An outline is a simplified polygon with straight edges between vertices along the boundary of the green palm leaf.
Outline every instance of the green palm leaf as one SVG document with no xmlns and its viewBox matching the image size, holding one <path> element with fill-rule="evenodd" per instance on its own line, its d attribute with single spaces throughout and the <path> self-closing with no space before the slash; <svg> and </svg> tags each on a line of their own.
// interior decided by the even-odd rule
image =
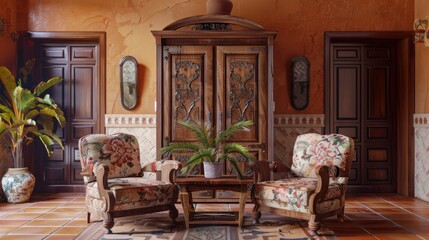
<svg viewBox="0 0 429 240">
<path fill-rule="evenodd" d="M 169 153 L 190 154 L 191 155 L 185 166 L 181 170 L 182 174 L 191 171 L 196 166 L 205 161 L 215 163 L 223 160 L 230 161 L 231 163 L 236 169 L 240 178 L 242 177 L 241 169 L 236 159 L 236 155 L 242 155 L 246 160 L 253 161 L 254 157 L 248 152 L 247 148 L 238 143 L 224 143 L 235 133 L 241 131 L 245 131 L 247 126 L 253 125 L 253 121 L 244 121 L 235 123 L 225 130 L 220 132 L 216 136 L 215 128 L 210 123 L 206 123 L 191 121 L 179 121 L 178 123 L 191 131 L 196 139 L 195 143 L 185 142 L 175 142 L 161 149 L 160 153 L 163 154 Z"/>
<path fill-rule="evenodd" d="M 227 143 L 229 144 L 225 144 L 224 148 L 224 152 L 228 154 L 235 153 L 237 153 L 241 155 L 247 159 L 253 161 L 255 160 L 252 155 L 251 156 L 248 150 L 248 149 L 240 144 L 234 143 Z"/>
<path fill-rule="evenodd" d="M 161 152 L 161 155 L 168 153 L 187 153 L 194 152 L 198 151 L 201 147 L 197 146 L 196 144 L 185 142 L 174 142 L 176 143 L 171 143 L 171 144 L 161 149 L 160 154 Z"/>
<path fill-rule="evenodd" d="M 215 155 L 214 154 L 214 149 L 210 148 L 205 148 L 207 149 L 200 149 L 194 154 L 193 154 L 187 162 L 186 166 L 183 169 L 182 167 L 181 173 L 183 174 L 190 171 L 197 165 L 204 161 L 206 159 L 208 159 L 209 162 L 214 162 Z"/>
<path fill-rule="evenodd" d="M 216 145 L 218 145 L 223 142 L 227 141 L 235 132 L 246 130 L 247 125 L 248 126 L 253 125 L 253 122 L 249 120 L 245 121 L 238 122 L 232 125 L 228 128 L 221 132 L 219 134 L 215 139 Z"/>
<path fill-rule="evenodd" d="M 46 82 L 43 81 L 38 84 L 35 88 L 33 92 L 34 96 L 39 96 L 44 92 L 50 88 L 54 85 L 63 80 L 59 77 L 55 77 L 50 79 Z M 49 98 L 50 100 L 49 95 L 45 95 Z"/>
<path fill-rule="evenodd" d="M 242 172 L 239 165 L 236 160 L 233 156 L 230 155 L 226 157 L 227 160 L 228 158 L 228 160 L 234 167 L 236 169 L 240 179 L 242 178 Z"/>
<path fill-rule="evenodd" d="M 30 109 L 34 109 L 36 106 L 37 99 L 34 97 L 28 89 L 25 89 L 20 86 L 17 86 L 13 93 L 13 98 L 15 103 L 20 111 L 25 112 L 29 111 Z"/>
<path fill-rule="evenodd" d="M 15 78 L 14 77 L 11 73 L 6 67 L 0 66 L 0 80 L 6 91 L 7 95 L 10 100 L 12 99 L 14 89 L 17 87 Z"/>
<path fill-rule="evenodd" d="M 179 121 L 178 123 L 192 131 L 197 139 L 199 143 L 200 143 L 205 147 L 211 147 L 213 142 L 209 139 L 212 138 L 213 131 L 212 128 L 209 124 L 199 123 L 192 121 L 191 122 Z"/>
<path fill-rule="evenodd" d="M 5 124 L 4 122 L 0 121 L 0 135 L 7 130 L 10 129 L 9 125 Z"/>
</svg>

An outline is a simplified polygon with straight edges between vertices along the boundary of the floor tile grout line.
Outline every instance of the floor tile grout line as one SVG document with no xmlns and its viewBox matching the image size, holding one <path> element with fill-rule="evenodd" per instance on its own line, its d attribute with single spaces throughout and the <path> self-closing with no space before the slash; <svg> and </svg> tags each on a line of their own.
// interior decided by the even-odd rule
<svg viewBox="0 0 429 240">
<path fill-rule="evenodd" d="M 392 219 L 390 219 L 386 217 L 380 213 L 376 211 L 369 206 L 362 203 L 358 202 L 360 204 L 365 208 L 369 209 L 372 212 L 378 215 L 388 221 L 392 223 L 398 227 L 399 227 L 411 233 L 412 233 L 417 236 L 415 232 L 413 231 L 412 231 L 404 226 L 401 225 L 397 223 Z M 361 227 L 366 231 L 369 233 L 367 229 L 366 230 L 364 226 L 359 226 Z M 381 197 L 382 200 L 388 202 L 388 201 Z M 347 213 L 346 216 L 352 221 L 354 220 L 347 216 Z M 370 234 L 372 235 L 371 232 Z"/>
<path fill-rule="evenodd" d="M 416 232 L 411 229 L 396 222 L 396 220 L 401 220 L 399 219 L 391 219 L 386 217 L 387 219 L 396 225 L 411 233 L 417 237 L 422 238 L 416 234 L 418 233 Z M 390 204 L 391 204 L 395 207 L 393 208 L 398 208 L 412 214 L 413 215 L 422 219 L 423 220 L 425 220 L 425 218 L 423 218 L 409 211 L 398 205 L 393 202 L 387 200 L 383 198 L 383 200 Z M 384 215 L 383 216 L 384 218 Z"/>
<path fill-rule="evenodd" d="M 390 204 L 391 204 L 397 208 L 401 208 L 400 209 L 412 214 L 413 215 L 420 218 L 424 220 L 426 220 L 426 218 L 420 216 L 415 214 L 415 213 L 412 212 L 392 202 L 385 200 Z"/>
<path fill-rule="evenodd" d="M 78 198 L 71 198 L 71 199 L 60 206 L 51 207 L 49 211 L 43 213 L 37 217 L 28 221 L 28 222 L 15 228 L 1 236 L 5 236 L 10 235 L 8 236 L 12 236 L 15 234 L 10 234 L 11 232 L 16 231 L 20 228 L 25 227 L 34 227 L 32 226 L 28 226 L 28 224 L 38 219 L 45 214 L 55 212 L 53 211 L 62 207 L 66 204 Z M 71 219 L 67 219 L 65 223 L 60 226 L 52 226 L 52 227 L 56 228 L 46 235 L 47 234 L 39 234 L 44 236 L 46 236 L 41 239 L 45 239 L 60 229 L 65 228 L 67 224 L 76 219 L 79 215 L 83 213 L 83 211 L 81 212 L 77 212 L 76 216 L 72 217 Z M 36 200 L 38 201 L 30 205 L 31 206 L 37 203 L 37 202 L 41 202 L 44 200 Z M 15 213 L 16 213 L 20 210 L 24 209 L 25 207 L 24 208 L 16 209 Z M 48 226 L 33 226 L 36 227 L 50 227 Z M 46 196 L 45 200 L 50 198 L 51 195 L 47 197 Z M 30 234 L 28 235 L 32 235 L 34 234 Z"/>
</svg>

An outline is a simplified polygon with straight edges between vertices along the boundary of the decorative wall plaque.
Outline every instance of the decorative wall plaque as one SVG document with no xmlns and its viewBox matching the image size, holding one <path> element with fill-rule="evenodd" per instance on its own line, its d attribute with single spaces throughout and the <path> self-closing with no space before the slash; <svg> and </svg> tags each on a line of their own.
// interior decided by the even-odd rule
<svg viewBox="0 0 429 240">
<path fill-rule="evenodd" d="M 293 59 L 291 64 L 292 72 L 291 96 L 291 98 L 293 107 L 298 110 L 304 110 L 308 105 L 309 98 L 310 76 L 310 63 L 307 58 L 303 56 L 300 56 Z"/>
<path fill-rule="evenodd" d="M 137 89 L 137 80 L 138 66 L 137 62 L 135 58 L 131 56 L 126 56 L 121 59 L 119 66 L 120 68 L 120 80 L 121 96 L 121 100 L 122 106 L 126 109 L 132 109 L 136 107 L 137 103 L 138 96 Z"/>
</svg>

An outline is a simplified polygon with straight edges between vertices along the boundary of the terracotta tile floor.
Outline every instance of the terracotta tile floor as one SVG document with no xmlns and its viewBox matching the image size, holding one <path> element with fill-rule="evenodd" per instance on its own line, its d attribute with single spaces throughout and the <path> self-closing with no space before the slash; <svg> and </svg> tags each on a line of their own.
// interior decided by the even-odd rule
<svg viewBox="0 0 429 240">
<path fill-rule="evenodd" d="M 337 222 L 335 218 L 330 218 L 323 221 L 323 226 L 334 232 L 335 236 L 321 238 L 324 239 L 357 239 L 361 240 L 370 239 L 388 240 L 403 239 L 429 239 L 429 203 L 415 198 L 404 197 L 392 194 L 361 194 L 348 196 L 346 203 L 346 221 L 342 223 Z M 84 206 L 84 197 L 82 193 L 57 193 L 53 194 L 35 194 L 30 202 L 21 204 L 14 204 L 0 203 L 0 239 L 23 239 L 27 240 L 36 239 L 72 239 L 88 226 L 86 222 L 86 214 Z M 237 204 L 222 204 L 213 205 L 207 204 L 197 204 L 197 211 L 204 210 L 208 211 L 212 209 L 217 211 L 221 210 L 230 211 L 237 209 Z M 253 204 L 246 204 L 246 214 L 248 218 Z M 179 212 L 182 212 L 178 203 Z"/>
</svg>

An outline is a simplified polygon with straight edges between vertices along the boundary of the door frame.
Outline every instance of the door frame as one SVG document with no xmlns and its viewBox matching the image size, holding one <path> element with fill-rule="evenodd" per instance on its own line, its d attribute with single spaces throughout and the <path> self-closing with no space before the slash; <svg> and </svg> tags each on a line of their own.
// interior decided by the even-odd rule
<svg viewBox="0 0 429 240">
<path fill-rule="evenodd" d="M 396 151 L 397 157 L 396 169 L 397 183 L 397 193 L 407 196 L 414 196 L 414 140 L 413 117 L 415 106 L 415 78 L 414 67 L 415 63 L 414 50 L 414 33 L 410 31 L 397 31 L 393 32 L 325 32 L 325 44 L 324 48 L 325 54 L 324 65 L 325 73 L 325 89 L 324 93 L 325 117 L 325 132 L 331 132 L 330 125 L 330 115 L 332 111 L 329 105 L 329 98 L 333 91 L 330 82 L 330 63 L 331 59 L 330 52 L 330 44 L 337 42 L 363 42 L 369 40 L 383 40 L 396 43 L 398 74 L 397 78 L 398 86 L 398 96 L 401 104 L 396 105 L 397 117 L 396 121 L 397 143 L 398 147 Z"/>
<path fill-rule="evenodd" d="M 98 45 L 98 54 L 97 58 L 98 66 L 97 70 L 98 74 L 99 86 L 97 86 L 99 92 L 97 101 L 99 105 L 97 113 L 99 117 L 98 122 L 98 126 L 95 130 L 95 133 L 105 133 L 105 123 L 104 118 L 106 111 L 106 32 L 70 32 L 66 31 L 62 32 L 53 32 L 45 31 L 47 32 L 30 31 L 28 32 L 21 32 L 18 40 L 20 48 L 18 48 L 18 66 L 22 65 L 26 59 L 35 57 L 34 51 L 26 51 L 29 49 L 35 49 L 35 41 L 40 41 L 47 40 L 51 42 L 90 42 Z M 42 190 L 55 191 L 78 192 L 82 192 L 84 190 L 83 185 L 60 185 L 47 189 Z M 27 154 L 29 161 L 25 163 L 32 169 L 36 169 L 34 156 L 35 150 L 34 148 L 29 148 Z"/>
</svg>

